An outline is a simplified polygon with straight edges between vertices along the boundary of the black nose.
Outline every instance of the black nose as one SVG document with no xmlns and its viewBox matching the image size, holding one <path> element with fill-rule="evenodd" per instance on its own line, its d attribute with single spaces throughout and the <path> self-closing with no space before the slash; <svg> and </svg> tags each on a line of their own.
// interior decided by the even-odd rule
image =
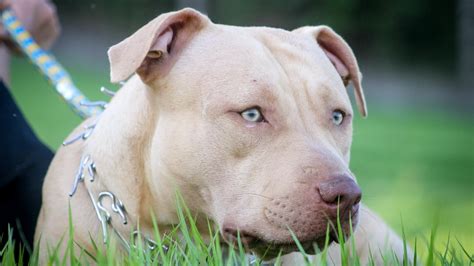
<svg viewBox="0 0 474 266">
<path fill-rule="evenodd" d="M 321 198 L 324 203 L 329 207 L 337 210 L 337 207 L 339 207 L 340 212 L 343 213 L 350 211 L 360 202 L 361 198 L 361 191 L 359 187 L 351 177 L 345 175 L 325 179 L 318 184 L 318 190 Z"/>
</svg>

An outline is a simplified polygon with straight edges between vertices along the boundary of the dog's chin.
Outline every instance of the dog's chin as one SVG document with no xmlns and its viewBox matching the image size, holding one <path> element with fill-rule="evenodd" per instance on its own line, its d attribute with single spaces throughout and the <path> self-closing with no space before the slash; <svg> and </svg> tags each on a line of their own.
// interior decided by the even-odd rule
<svg viewBox="0 0 474 266">
<path fill-rule="evenodd" d="M 241 245 L 247 253 L 252 253 L 265 261 L 272 260 L 280 255 L 282 256 L 294 252 L 303 252 L 309 255 L 315 255 L 317 254 L 334 243 L 339 243 L 338 235 L 335 230 L 331 230 L 327 236 L 325 231 L 306 240 L 303 240 L 298 243 L 290 239 L 285 241 L 268 239 L 259 236 L 259 235 L 246 232 L 245 231 L 238 233 L 240 239 L 234 234 L 228 236 L 223 238 L 229 245 L 235 248 Z M 350 237 L 351 227 L 348 223 L 343 223 L 342 230 L 344 239 L 348 239 Z M 358 216 L 356 211 L 352 216 L 352 229 L 356 229 L 358 222 Z M 299 238 L 307 239 L 309 237 L 300 236 Z"/>
<path fill-rule="evenodd" d="M 246 234 L 242 240 L 242 246 L 246 252 L 252 253 L 265 261 L 272 260 L 280 255 L 282 256 L 294 252 L 301 252 L 302 250 L 309 255 L 316 255 L 334 243 L 339 243 L 338 237 L 335 231 L 331 230 L 328 236 L 324 235 L 305 241 L 300 241 L 298 244 L 294 241 L 281 242 L 264 239 Z M 350 236 L 349 226 L 343 226 L 344 239 L 348 239 Z M 237 245 L 235 241 L 231 241 L 231 245 L 235 246 Z M 358 223 L 353 223 L 353 227 L 354 229 Z M 251 241 L 244 241 L 249 240 Z"/>
<path fill-rule="evenodd" d="M 311 255 L 315 255 L 322 251 L 326 244 L 326 236 L 313 240 L 300 242 L 299 245 L 294 242 L 284 243 L 271 243 L 262 241 L 250 249 L 251 253 L 252 252 L 263 260 L 270 260 L 275 258 L 279 255 L 283 256 L 284 255 L 294 252 L 301 252 L 303 249 L 306 254 Z M 328 240 L 327 246 L 331 245 L 335 240 L 331 235 Z"/>
<path fill-rule="evenodd" d="M 268 240 L 264 240 L 256 237 L 252 237 L 252 241 L 241 243 L 246 252 L 251 253 L 257 256 L 262 260 L 267 261 L 275 258 L 279 255 L 283 256 L 284 255 L 294 252 L 301 252 L 303 249 L 305 253 L 309 255 L 315 255 L 322 251 L 327 244 L 327 247 L 338 240 L 332 235 L 330 235 L 326 242 L 326 236 L 324 236 L 311 240 L 301 242 L 297 245 L 294 241 L 284 242 L 276 242 Z M 237 243 L 229 243 L 235 247 Z"/>
</svg>

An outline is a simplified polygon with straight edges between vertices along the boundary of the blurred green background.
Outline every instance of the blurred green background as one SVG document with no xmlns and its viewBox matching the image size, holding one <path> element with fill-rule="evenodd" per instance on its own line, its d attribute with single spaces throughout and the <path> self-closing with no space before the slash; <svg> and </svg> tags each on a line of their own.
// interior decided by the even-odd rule
<svg viewBox="0 0 474 266">
<path fill-rule="evenodd" d="M 266 25 L 291 29 L 299 26 L 325 24 L 330 25 L 349 42 L 360 62 L 369 109 L 369 119 L 356 119 L 351 163 L 364 192 L 364 202 L 378 213 L 400 233 L 402 218 L 409 241 L 413 244 L 415 238 L 422 242 L 428 238 L 429 231 L 438 220 L 440 245 L 446 242 L 449 234 L 462 242 L 472 255 L 474 251 L 474 103 L 472 76 L 474 69 L 472 62 L 474 47 L 473 27 L 474 23 L 473 1 L 432 1 L 426 0 L 374 1 L 305 1 L 197 0 L 157 1 L 143 0 L 135 1 L 117 0 L 79 1 L 56 1 L 63 31 L 53 51 L 88 97 L 92 99 L 106 99 L 98 90 L 103 85 L 112 89 L 119 89 L 108 82 L 107 48 L 129 35 L 158 14 L 184 6 L 194 6 L 207 13 L 215 22 L 239 25 Z M 25 58 L 15 58 L 12 62 L 12 92 L 35 131 L 51 148 L 56 149 L 65 137 L 80 121 L 59 98 L 46 81 Z"/>
</svg>

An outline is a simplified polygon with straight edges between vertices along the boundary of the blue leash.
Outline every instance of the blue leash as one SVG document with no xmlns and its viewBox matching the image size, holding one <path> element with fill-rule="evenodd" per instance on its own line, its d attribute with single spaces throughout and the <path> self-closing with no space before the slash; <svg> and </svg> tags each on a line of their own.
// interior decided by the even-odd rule
<svg viewBox="0 0 474 266">
<path fill-rule="evenodd" d="M 21 49 L 29 58 L 32 62 L 54 87 L 56 91 L 79 116 L 86 118 L 101 113 L 102 109 L 97 106 L 84 104 L 90 101 L 85 96 L 74 84 L 71 78 L 67 72 L 55 58 L 50 54 L 42 49 L 35 41 L 29 32 L 25 29 L 21 23 L 13 13 L 11 9 L 6 9 L 1 13 L 0 17 L 5 29 L 8 31 L 12 38 Z"/>
</svg>

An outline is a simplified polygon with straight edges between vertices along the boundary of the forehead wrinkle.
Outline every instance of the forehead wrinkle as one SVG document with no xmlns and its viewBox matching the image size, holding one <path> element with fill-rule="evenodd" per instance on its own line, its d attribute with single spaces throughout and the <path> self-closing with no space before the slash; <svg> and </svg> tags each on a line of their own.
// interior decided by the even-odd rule
<svg viewBox="0 0 474 266">
<path fill-rule="evenodd" d="M 324 118 L 327 113 L 327 108 L 341 108 L 346 111 L 351 112 L 351 107 L 346 90 L 337 74 L 333 68 L 327 68 L 324 64 L 319 61 L 321 53 L 316 50 L 297 50 L 292 54 L 297 54 L 292 58 L 298 58 L 297 64 L 289 64 L 294 68 L 290 70 L 286 70 L 286 73 L 290 73 L 288 76 L 292 85 L 292 94 L 295 100 L 298 115 L 301 119 L 304 132 L 310 135 L 314 135 L 314 131 L 319 129 L 315 125 L 321 125 L 325 122 Z"/>
<path fill-rule="evenodd" d="M 278 78 L 280 82 L 276 82 L 276 93 L 278 93 L 278 100 L 285 103 L 280 104 L 279 108 L 283 107 L 287 110 L 280 110 L 282 117 L 286 117 L 286 124 L 289 125 L 294 124 L 290 121 L 295 121 L 291 110 L 295 110 L 299 107 L 295 99 L 294 94 L 292 91 L 292 79 L 288 71 L 285 66 L 285 64 L 281 62 L 281 58 L 273 51 L 276 50 L 280 52 L 282 51 L 281 47 L 275 47 L 274 42 L 268 42 L 265 38 L 262 42 L 263 50 L 267 56 L 274 64 L 279 74 Z"/>
<path fill-rule="evenodd" d="M 284 75 L 286 82 L 282 89 L 282 98 L 287 104 L 288 111 L 286 112 L 287 124 L 305 135 L 313 135 L 317 124 L 322 122 L 317 120 L 321 115 L 321 104 L 318 105 L 320 93 L 311 86 L 319 87 L 319 84 L 323 84 L 330 79 L 322 65 L 314 62 L 319 60 L 320 55 L 317 50 L 313 50 L 319 46 L 313 44 L 309 45 L 306 39 L 300 40 L 297 37 L 288 39 L 286 35 L 279 36 L 278 41 L 271 41 L 264 42 L 270 56 L 277 64 L 278 68 Z M 317 77 L 317 73 L 325 73 L 321 77 Z M 318 79 L 315 83 L 314 77 Z M 328 93 L 324 92 L 325 96 Z M 321 91 L 328 91 L 324 89 Z"/>
<path fill-rule="evenodd" d="M 331 96 L 331 89 L 323 82 L 311 82 L 310 80 L 302 78 L 302 85 L 297 91 L 301 92 L 297 94 L 295 92 L 295 97 L 298 104 L 298 115 L 301 119 L 303 133 L 313 141 L 319 139 L 324 136 L 328 135 L 325 124 L 329 118 L 328 113 L 330 114 L 327 108 L 331 108 L 331 101 L 334 99 Z"/>
<path fill-rule="evenodd" d="M 308 82 L 304 82 L 304 86 L 305 85 L 302 89 L 304 93 L 304 97 L 302 97 L 301 101 L 305 103 L 307 107 L 310 111 L 307 118 L 304 120 L 307 120 L 305 129 L 309 134 L 312 130 L 315 122 L 315 118 L 317 121 L 318 107 L 315 97 L 314 98 L 312 94 L 311 96 L 309 85 L 308 87 Z M 301 114 L 302 117 L 306 113 L 302 110 L 300 110 Z"/>
<path fill-rule="evenodd" d="M 317 50 L 311 49 L 302 49 L 306 45 L 294 45 L 294 42 L 288 43 L 283 43 L 273 42 L 270 46 L 274 49 L 269 49 L 269 53 L 278 66 L 284 74 L 288 85 L 282 90 L 286 103 L 292 102 L 291 106 L 287 113 L 287 124 L 293 127 L 301 133 L 312 138 L 325 134 L 319 130 L 323 125 L 327 108 L 332 108 L 333 102 L 340 102 L 340 88 L 334 82 L 333 73 L 329 72 L 319 61 L 321 55 Z M 285 65 L 285 61 L 292 62 Z M 335 94 L 330 94 L 332 90 Z"/>
<path fill-rule="evenodd" d="M 313 69 L 316 73 L 319 66 L 312 66 L 308 59 L 299 52 L 294 50 L 290 51 L 286 49 L 279 49 L 277 53 L 272 53 L 275 60 L 284 71 L 289 82 L 288 88 L 283 90 L 287 97 L 288 101 L 292 101 L 293 112 L 295 115 L 287 117 L 290 121 L 287 123 L 296 127 L 301 132 L 306 135 L 311 135 L 318 116 L 318 106 L 316 103 L 316 97 L 310 92 L 314 90 L 310 86 L 310 81 L 305 77 L 308 73 L 312 76 L 312 71 L 309 73 L 306 69 Z M 280 60 L 286 60 L 289 55 L 293 63 L 286 65 L 280 62 Z M 296 47 L 290 47 L 294 49 Z"/>
</svg>

